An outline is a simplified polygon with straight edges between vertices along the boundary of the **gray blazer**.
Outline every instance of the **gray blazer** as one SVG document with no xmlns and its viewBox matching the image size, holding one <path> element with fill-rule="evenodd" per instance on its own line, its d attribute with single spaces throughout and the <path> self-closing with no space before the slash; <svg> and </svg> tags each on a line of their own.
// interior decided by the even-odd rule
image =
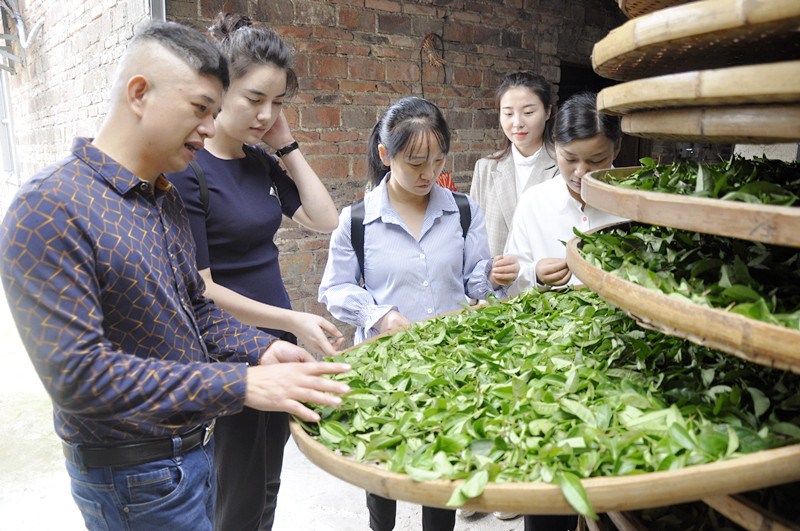
<svg viewBox="0 0 800 531">
<path fill-rule="evenodd" d="M 517 203 L 515 168 L 510 150 L 508 155 L 500 159 L 481 158 L 476 162 L 470 190 L 470 194 L 480 206 L 485 216 L 491 256 L 502 255 L 508 237 Z M 539 158 L 533 169 L 525 189 L 553 178 L 558 172 L 557 164 L 545 150 Z"/>
</svg>

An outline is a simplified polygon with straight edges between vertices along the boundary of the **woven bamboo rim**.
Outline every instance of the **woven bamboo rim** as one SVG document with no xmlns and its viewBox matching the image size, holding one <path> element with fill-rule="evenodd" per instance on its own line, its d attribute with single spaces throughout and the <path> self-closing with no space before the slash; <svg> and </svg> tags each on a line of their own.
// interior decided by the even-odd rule
<svg viewBox="0 0 800 531">
<path fill-rule="evenodd" d="M 632 189 L 618 187 L 605 181 L 621 179 L 640 169 L 640 166 L 598 171 L 585 175 L 582 182 L 581 193 L 585 202 L 601 210 L 640 222 L 778 245 L 800 247 L 800 207 L 763 205 Z"/>
<path fill-rule="evenodd" d="M 800 33 L 796 30 L 800 22 L 800 3 L 796 0 L 702 0 L 664 9 L 629 21 L 609 33 L 606 37 L 595 44 L 592 55 L 592 62 L 595 72 L 604 77 L 620 80 L 629 80 L 664 74 L 750 64 L 755 64 L 800 58 Z"/>
<path fill-rule="evenodd" d="M 640 112 L 623 115 L 621 123 L 623 132 L 631 135 L 660 140 L 708 142 L 713 143 L 747 143 L 751 144 L 792 142 L 800 140 L 800 104 L 787 104 L 782 105 L 702 107 Z"/>
<path fill-rule="evenodd" d="M 693 466 L 669 472 L 655 472 L 628 476 L 587 478 L 581 481 L 596 512 L 633 510 L 664 506 L 700 500 L 706 496 L 748 491 L 800 480 L 800 444 L 763 451 L 728 460 Z M 460 481 L 438 480 L 417 483 L 407 475 L 388 471 L 378 464 L 359 462 L 330 450 L 304 431 L 301 425 L 292 420 L 291 433 L 299 449 L 310 461 L 332 475 L 349 483 L 384 497 L 434 507 L 443 507 Z M 462 508 L 483 512 L 501 511 L 522 514 L 575 514 L 574 510 L 565 499 L 559 487 L 542 482 L 514 483 L 499 483 L 489 482 L 482 495 L 468 501 Z"/>
<path fill-rule="evenodd" d="M 638 111 L 679 107 L 696 107 L 753 104 L 800 103 L 800 61 L 785 61 L 783 62 L 672 74 L 627 82 L 600 90 L 597 99 L 598 110 L 611 114 L 625 114 Z"/>
<path fill-rule="evenodd" d="M 647 14 L 652 12 L 688 2 L 693 0 L 618 0 L 619 7 L 628 18 L 633 18 Z"/>
<path fill-rule="evenodd" d="M 574 238 L 567 244 L 567 262 L 569 267 L 582 282 L 605 300 L 626 312 L 641 325 L 671 335 L 684 338 L 697 344 L 713 348 L 762 365 L 800 373 L 800 331 L 759 321 L 737 314 L 703 306 L 670 297 L 658 291 L 643 287 L 588 264 L 579 253 L 580 238 Z"/>
</svg>

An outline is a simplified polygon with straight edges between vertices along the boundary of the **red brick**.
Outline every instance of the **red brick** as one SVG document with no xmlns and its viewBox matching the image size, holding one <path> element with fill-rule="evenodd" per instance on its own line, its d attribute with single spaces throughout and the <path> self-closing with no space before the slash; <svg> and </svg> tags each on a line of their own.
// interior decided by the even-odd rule
<svg viewBox="0 0 800 531">
<path fill-rule="evenodd" d="M 424 92 L 426 97 L 433 95 L 440 95 L 444 93 L 443 87 L 436 85 L 426 85 L 424 88 Z"/>
<path fill-rule="evenodd" d="M 374 13 L 368 12 L 361 10 L 340 8 L 339 11 L 339 27 L 346 29 L 361 31 L 375 31 L 375 17 Z"/>
<path fill-rule="evenodd" d="M 319 133 L 312 131 L 302 130 L 304 129 L 293 128 L 293 135 L 299 143 L 311 143 L 318 142 L 320 137 Z"/>
<path fill-rule="evenodd" d="M 398 83 L 379 83 L 377 87 L 378 87 L 379 92 L 385 92 L 391 94 L 406 95 L 410 95 L 412 91 L 410 87 L 406 85 Z"/>
<path fill-rule="evenodd" d="M 355 141 L 359 139 L 358 133 L 351 131 L 337 131 L 333 132 L 328 132 L 320 134 L 320 142 L 330 142 L 337 143 L 342 142 Z M 353 124 L 347 123 L 345 110 L 342 111 L 342 122 L 344 127 L 353 127 Z"/>
<path fill-rule="evenodd" d="M 447 42 L 454 42 L 472 43 L 473 37 L 473 26 L 469 24 L 449 24 L 445 25 L 442 37 Z"/>
<path fill-rule="evenodd" d="M 484 44 L 496 46 L 501 46 L 501 32 L 497 29 L 499 28 L 483 26 L 476 26 L 473 30 L 473 43 L 480 44 Z"/>
<path fill-rule="evenodd" d="M 453 23 L 476 23 L 480 22 L 480 12 L 470 12 L 458 10 L 452 12 Z"/>
<path fill-rule="evenodd" d="M 340 112 L 339 107 L 304 107 L 301 112 L 301 123 L 303 128 L 319 128 L 338 127 L 340 124 Z"/>
<path fill-rule="evenodd" d="M 304 25 L 319 26 L 334 26 L 336 23 L 336 8 L 326 2 L 320 2 L 316 1 L 310 2 L 294 1 L 295 10 L 294 21 L 301 21 Z"/>
<path fill-rule="evenodd" d="M 296 128 L 299 121 L 299 118 L 297 108 L 291 105 L 284 105 L 282 109 L 284 116 L 285 116 L 290 128 Z"/>
<path fill-rule="evenodd" d="M 389 96 L 383 94 L 379 94 L 372 92 L 374 93 L 360 93 L 354 94 L 353 105 L 376 106 L 383 107 L 387 105 L 392 101 Z"/>
<path fill-rule="evenodd" d="M 322 157 L 315 157 L 308 161 L 309 163 L 319 176 L 323 178 L 344 179 L 348 177 L 349 169 L 349 164 L 348 157 L 340 156 L 326 156 Z"/>
<path fill-rule="evenodd" d="M 443 83 L 446 81 L 451 82 L 452 78 L 451 69 L 447 67 L 439 68 L 426 64 L 423 69 L 423 82 L 427 84 L 438 84 Z"/>
<path fill-rule="evenodd" d="M 300 91 L 318 90 L 329 91 L 337 90 L 338 86 L 338 81 L 334 79 L 330 80 L 309 78 L 301 78 L 299 81 L 299 87 Z"/>
<path fill-rule="evenodd" d="M 368 129 L 372 127 L 377 120 L 376 114 L 373 109 L 361 107 L 356 107 L 351 105 L 343 109 L 342 108 L 341 117 L 342 126 L 349 129 L 356 128 L 361 128 Z"/>
<path fill-rule="evenodd" d="M 391 61 L 386 64 L 386 77 L 388 81 L 418 81 L 420 77 L 420 72 L 418 64 L 406 61 Z"/>
<path fill-rule="evenodd" d="M 355 81 L 345 80 L 340 80 L 338 84 L 339 90 L 356 93 L 365 92 L 374 92 L 376 89 L 376 83 L 359 82 Z"/>
<path fill-rule="evenodd" d="M 366 162 L 366 157 L 361 157 L 363 158 L 358 158 L 353 160 L 353 174 L 355 177 L 362 178 L 366 176 L 367 167 Z"/>
<path fill-rule="evenodd" d="M 315 27 L 312 32 L 311 36 L 318 38 L 335 40 L 348 42 L 355 40 L 352 32 L 329 28 L 319 27 Z"/>
<path fill-rule="evenodd" d="M 303 274 L 308 268 L 312 259 L 312 253 L 305 253 L 287 254 L 283 252 L 280 256 L 280 263 L 282 276 L 289 278 Z"/>
<path fill-rule="evenodd" d="M 409 15 L 421 15 L 432 18 L 439 18 L 438 11 L 435 7 L 422 5 L 412 4 L 407 4 L 403 6 L 403 12 Z"/>
<path fill-rule="evenodd" d="M 293 61 L 293 69 L 298 78 L 302 78 L 308 76 L 308 65 L 307 56 L 304 54 L 295 54 Z"/>
<path fill-rule="evenodd" d="M 367 150 L 367 145 L 362 142 L 350 142 L 348 143 L 340 144 L 338 147 L 338 153 L 345 155 L 365 155 Z"/>
<path fill-rule="evenodd" d="M 388 43 L 393 46 L 416 49 L 420 46 L 421 42 L 417 39 L 402 35 L 388 35 L 387 38 Z"/>
<path fill-rule="evenodd" d="M 419 56 L 419 51 L 414 49 L 400 48 L 382 46 L 376 49 L 375 56 L 390 59 L 417 59 Z"/>
<path fill-rule="evenodd" d="M 340 55 L 344 55 L 346 56 L 350 55 L 364 57 L 368 56 L 371 50 L 370 46 L 362 45 L 357 45 L 344 43 L 337 46 L 336 54 Z"/>
<path fill-rule="evenodd" d="M 314 97 L 314 103 L 324 105 L 335 105 L 341 108 L 344 108 L 352 103 L 352 95 L 337 93 L 335 94 L 319 94 Z"/>
<path fill-rule="evenodd" d="M 377 10 L 393 12 L 397 13 L 401 12 L 401 4 L 398 2 L 390 0 L 365 0 L 365 7 L 369 9 L 373 9 Z"/>
<path fill-rule="evenodd" d="M 273 27 L 281 36 L 289 38 L 300 39 L 305 39 L 309 38 L 312 34 L 313 28 L 297 26 L 288 26 L 284 27 Z"/>
<path fill-rule="evenodd" d="M 311 239 L 311 237 L 308 237 L 301 242 L 299 246 L 299 250 L 304 251 L 311 251 L 321 249 L 327 249 L 328 245 L 328 239 Z"/>
<path fill-rule="evenodd" d="M 407 35 L 411 33 L 411 19 L 406 15 L 378 14 L 378 25 L 377 23 L 378 33 Z"/>
<path fill-rule="evenodd" d="M 336 43 L 330 42 L 322 42 L 300 41 L 295 44 L 295 47 L 299 53 L 320 54 L 335 54 L 337 50 L 337 46 Z"/>
<path fill-rule="evenodd" d="M 374 59 L 364 58 L 349 58 L 349 79 L 370 80 L 380 81 L 385 79 L 385 69 L 383 64 Z"/>
<path fill-rule="evenodd" d="M 309 73 L 313 76 L 319 78 L 330 78 L 339 79 L 347 76 L 347 58 L 343 57 L 327 56 L 312 56 L 308 58 L 309 66 Z"/>
<path fill-rule="evenodd" d="M 310 143 L 305 143 L 301 146 L 303 154 L 307 157 L 310 157 L 324 155 L 329 155 L 337 153 L 339 151 L 329 143 L 325 142 L 312 144 Z"/>
</svg>

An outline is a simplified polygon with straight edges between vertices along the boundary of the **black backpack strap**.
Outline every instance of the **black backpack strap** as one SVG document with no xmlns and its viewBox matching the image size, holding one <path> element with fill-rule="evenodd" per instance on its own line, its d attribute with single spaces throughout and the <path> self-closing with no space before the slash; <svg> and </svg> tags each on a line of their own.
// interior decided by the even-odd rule
<svg viewBox="0 0 800 531">
<path fill-rule="evenodd" d="M 191 161 L 190 165 L 197 177 L 200 190 L 200 198 L 206 218 L 209 213 L 209 192 L 204 172 L 200 166 L 196 161 Z"/>
<path fill-rule="evenodd" d="M 358 260 L 360 270 L 362 279 L 364 278 L 364 238 L 365 230 L 363 222 L 365 215 L 365 211 L 364 200 L 362 199 L 352 205 L 350 214 L 351 220 L 351 241 Z"/>
<path fill-rule="evenodd" d="M 462 230 L 462 237 L 466 238 L 471 222 L 471 213 L 469 201 L 466 195 L 458 192 L 452 192 L 454 198 L 457 204 L 459 211 Z"/>
</svg>

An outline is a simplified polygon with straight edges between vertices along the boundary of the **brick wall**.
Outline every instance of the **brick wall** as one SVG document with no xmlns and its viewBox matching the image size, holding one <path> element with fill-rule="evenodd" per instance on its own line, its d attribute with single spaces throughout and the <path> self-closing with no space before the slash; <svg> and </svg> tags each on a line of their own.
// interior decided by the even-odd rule
<svg viewBox="0 0 800 531">
<path fill-rule="evenodd" d="M 506 73 L 524 68 L 538 71 L 556 86 L 559 81 L 561 60 L 589 66 L 592 45 L 625 20 L 614 2 L 606 0 L 272 0 L 174 0 L 167 3 L 167 17 L 206 28 L 221 9 L 247 14 L 255 21 L 270 25 L 296 48 L 300 92 L 284 109 L 310 163 L 323 179 L 339 208 L 356 200 L 364 184 L 365 144 L 372 126 L 389 103 L 405 95 L 424 96 L 441 107 L 454 133 L 448 166 L 459 189 L 467 192 L 476 160 L 496 150 L 502 138 L 494 105 L 494 89 Z M 295 308 L 325 315 L 325 309 L 316 302 L 318 285 L 327 256 L 327 238 L 287 222 L 278 234 L 284 278 Z M 423 40 L 428 32 L 439 36 L 434 43 L 443 49 L 444 68 L 436 68 L 421 51 Z"/>
<path fill-rule="evenodd" d="M 29 29 L 43 16 L 45 23 L 26 53 L 27 67 L 17 65 L 15 74 L 9 77 L 10 95 L 18 162 L 18 185 L 41 168 L 60 159 L 67 153 L 75 135 L 90 136 L 94 134 L 106 109 L 114 66 L 138 24 L 149 18 L 149 3 L 145 0 L 98 0 L 89 2 L 84 0 L 29 0 L 23 3 L 22 15 Z"/>
</svg>

